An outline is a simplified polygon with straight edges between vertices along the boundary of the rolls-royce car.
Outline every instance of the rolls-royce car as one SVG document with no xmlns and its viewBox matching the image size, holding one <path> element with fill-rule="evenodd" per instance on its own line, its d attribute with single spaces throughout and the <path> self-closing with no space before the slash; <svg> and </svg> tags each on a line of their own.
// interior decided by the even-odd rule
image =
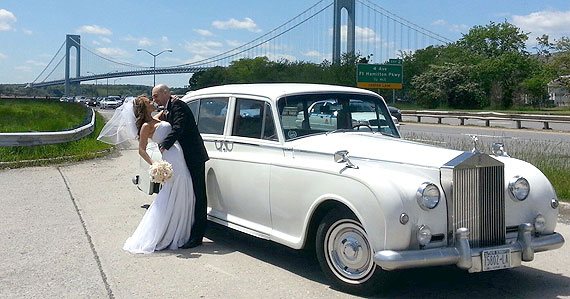
<svg viewBox="0 0 570 299">
<path fill-rule="evenodd" d="M 383 98 L 372 91 L 356 88 L 328 85 L 276 83 L 215 86 L 189 92 L 181 100 L 186 102 L 193 112 L 210 157 L 205 174 L 208 202 L 208 219 L 224 226 L 296 249 L 310 249 L 314 251 L 325 276 L 337 287 L 352 293 L 362 293 L 381 286 L 390 270 L 445 265 L 454 265 L 469 272 L 492 271 L 517 267 L 534 259 L 535 253 L 560 248 L 565 240 L 556 230 L 559 201 L 551 183 L 539 169 L 524 161 L 508 156 L 502 147 L 497 146 L 488 152 L 452 150 L 402 139 Z M 158 190 L 149 183 L 148 175 L 142 175 L 134 181 L 149 194 Z M 148 149 L 156 158 L 160 155 L 155 146 Z"/>
</svg>

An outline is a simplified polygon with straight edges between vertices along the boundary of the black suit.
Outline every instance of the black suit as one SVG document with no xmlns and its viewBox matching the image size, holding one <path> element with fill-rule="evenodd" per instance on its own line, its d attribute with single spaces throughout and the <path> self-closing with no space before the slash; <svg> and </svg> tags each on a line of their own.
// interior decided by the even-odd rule
<svg viewBox="0 0 570 299">
<path fill-rule="evenodd" d="M 164 119 L 172 125 L 172 131 L 160 145 L 161 148 L 168 149 L 177 141 L 181 145 L 186 163 L 191 175 L 196 199 L 194 213 L 194 222 L 189 243 L 196 242 L 201 242 L 205 232 L 206 226 L 207 201 L 205 181 L 205 163 L 209 158 L 201 136 L 198 130 L 194 116 L 191 110 L 186 103 L 180 100 L 170 100 L 167 104 L 165 112 Z"/>
</svg>

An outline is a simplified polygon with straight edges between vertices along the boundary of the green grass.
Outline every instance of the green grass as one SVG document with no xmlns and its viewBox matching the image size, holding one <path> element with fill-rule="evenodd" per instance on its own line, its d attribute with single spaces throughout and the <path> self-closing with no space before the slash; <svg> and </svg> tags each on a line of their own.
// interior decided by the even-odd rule
<svg viewBox="0 0 570 299">
<path fill-rule="evenodd" d="M 530 163 L 542 171 L 551 182 L 560 200 L 570 202 L 570 147 L 569 143 L 559 142 L 554 143 L 541 141 L 533 141 L 513 139 L 500 141 L 505 144 L 505 149 L 510 156 Z M 473 146 L 470 138 L 465 138 L 460 141 L 453 140 L 440 137 L 436 138 L 423 134 L 409 133 L 402 137 L 409 140 L 422 140 L 422 142 L 457 150 L 470 151 Z M 497 141 L 492 141 L 486 142 L 480 139 L 478 148 L 486 153 L 490 153 L 491 143 Z"/>
<path fill-rule="evenodd" d="M 112 147 L 96 139 L 105 122 L 104 118 L 97 112 L 94 132 L 80 140 L 58 144 L 35 146 L 24 146 L 0 147 L 0 168 L 14 168 L 28 166 L 53 164 L 72 161 L 78 161 L 102 156 L 108 153 Z M 86 115 L 86 110 L 83 106 L 67 103 L 36 101 L 38 108 L 29 101 L 15 101 L 10 105 L 0 105 L 0 111 L 20 111 L 19 115 L 23 118 L 18 119 L 19 124 L 5 124 L 6 117 L 0 117 L 0 126 L 3 130 L 10 128 L 9 132 L 46 131 L 58 130 L 54 126 L 60 130 L 64 130 L 76 127 L 82 124 Z M 29 111 L 37 111 L 30 115 Z M 22 125 L 32 123 L 28 126 Z M 1 115 L 7 112 L 0 112 Z"/>
<path fill-rule="evenodd" d="M 0 100 L 0 132 L 22 132 L 45 131 L 57 131 L 71 129 L 81 124 L 85 118 L 86 110 L 84 105 L 77 103 L 71 103 L 48 100 Z"/>
</svg>

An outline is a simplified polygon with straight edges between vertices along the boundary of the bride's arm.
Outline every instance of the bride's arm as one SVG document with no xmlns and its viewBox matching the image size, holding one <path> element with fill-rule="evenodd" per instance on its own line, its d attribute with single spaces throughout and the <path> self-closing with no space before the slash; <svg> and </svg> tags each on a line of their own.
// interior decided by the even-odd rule
<svg viewBox="0 0 570 299">
<path fill-rule="evenodd" d="M 140 133 L 138 153 L 149 165 L 153 163 L 152 159 L 151 158 L 146 151 L 146 148 L 148 143 L 148 139 L 150 135 L 151 127 L 148 123 L 144 123 L 141 129 Z"/>
</svg>

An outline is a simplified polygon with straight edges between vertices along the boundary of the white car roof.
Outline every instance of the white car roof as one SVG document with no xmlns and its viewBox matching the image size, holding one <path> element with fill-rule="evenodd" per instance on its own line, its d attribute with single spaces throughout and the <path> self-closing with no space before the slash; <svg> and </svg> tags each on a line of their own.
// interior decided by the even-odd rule
<svg viewBox="0 0 570 299">
<path fill-rule="evenodd" d="M 377 95 L 374 93 L 364 89 L 333 85 L 317 84 L 297 83 L 258 83 L 254 84 L 234 84 L 217 86 L 205 88 L 194 91 L 189 91 L 183 98 L 192 98 L 207 95 L 226 95 L 230 94 L 237 95 L 252 95 L 265 97 L 274 101 L 284 96 L 289 95 L 312 93 L 332 92 L 345 93 L 361 93 L 373 95 Z"/>
</svg>

